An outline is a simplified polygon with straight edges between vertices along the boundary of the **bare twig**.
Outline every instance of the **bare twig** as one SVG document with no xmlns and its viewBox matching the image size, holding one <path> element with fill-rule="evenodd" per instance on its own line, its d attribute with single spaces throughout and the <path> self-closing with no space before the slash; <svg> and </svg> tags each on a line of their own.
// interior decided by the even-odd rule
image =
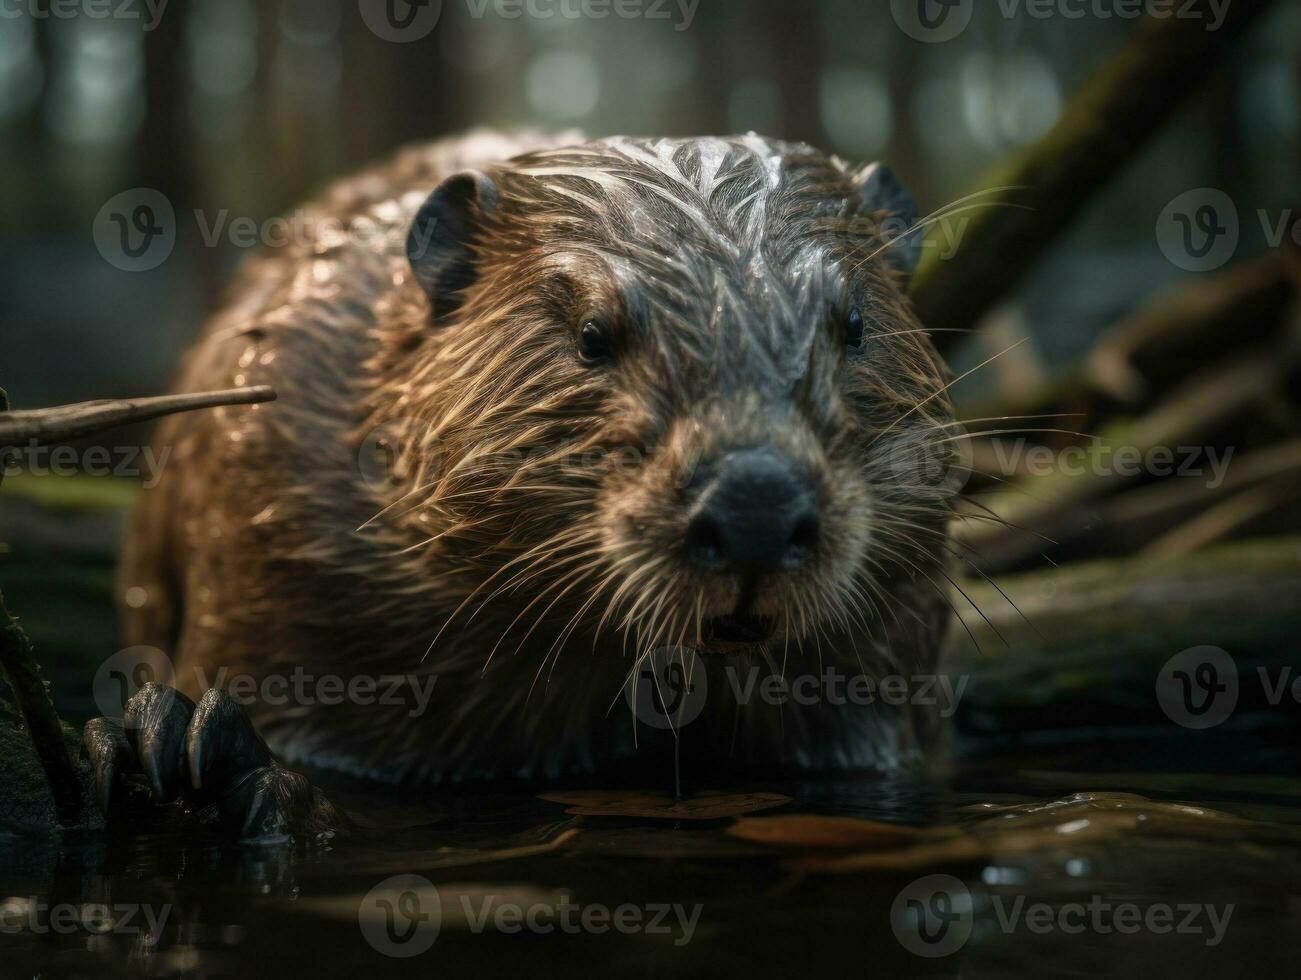
<svg viewBox="0 0 1301 980">
<path fill-rule="evenodd" d="M 276 392 L 266 385 L 230 390 L 134 399 L 96 401 L 38 410 L 8 412 L 0 416 L 0 446 L 22 445 L 34 440 L 40 444 L 69 441 L 102 430 L 173 414 L 213 407 L 267 402 L 276 399 Z"/>
</svg>

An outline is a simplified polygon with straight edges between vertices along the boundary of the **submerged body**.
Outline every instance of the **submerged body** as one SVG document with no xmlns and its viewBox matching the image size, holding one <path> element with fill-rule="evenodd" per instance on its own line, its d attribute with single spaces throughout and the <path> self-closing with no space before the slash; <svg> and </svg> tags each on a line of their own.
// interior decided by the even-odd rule
<svg viewBox="0 0 1301 980">
<path fill-rule="evenodd" d="M 787 702 L 737 694 L 756 674 L 933 675 L 949 612 L 942 585 L 950 501 L 916 465 L 951 434 L 943 366 L 912 315 L 884 227 L 892 197 L 877 171 L 855 169 L 805 146 L 761 139 L 609 140 L 563 147 L 564 140 L 479 134 L 405 151 L 389 164 L 335 185 L 306 209 L 308 238 L 251 258 L 182 369 L 178 391 L 271 384 L 278 402 L 168 419 L 156 438 L 172 459 L 157 488 L 146 492 L 129 536 L 120 585 L 127 642 L 157 646 L 173 657 L 176 688 L 191 696 L 240 681 L 249 716 L 273 749 L 289 762 L 407 786 L 462 779 L 575 776 L 637 758 L 636 726 L 621 691 L 651 650 L 680 645 L 699 650 L 709 696 L 682 741 L 685 758 L 716 771 L 886 769 L 921 758 L 937 732 L 934 706 Z M 353 695 L 324 697 L 320 684 L 331 676 Z"/>
</svg>

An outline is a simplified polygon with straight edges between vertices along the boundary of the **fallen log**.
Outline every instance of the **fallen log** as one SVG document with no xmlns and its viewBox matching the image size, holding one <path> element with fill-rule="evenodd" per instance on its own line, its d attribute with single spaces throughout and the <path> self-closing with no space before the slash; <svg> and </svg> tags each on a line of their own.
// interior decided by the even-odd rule
<svg viewBox="0 0 1301 980">
<path fill-rule="evenodd" d="M 1240 35 L 1272 5 L 1272 0 L 1239 0 L 1221 11 L 1223 18 L 1217 30 L 1206 30 L 1215 17 L 1210 0 L 1190 0 L 1185 13 L 1177 17 L 1146 16 L 1119 50 L 1080 90 L 1051 131 L 989 175 L 982 184 L 992 192 L 982 196 L 955 254 L 942 259 L 940 249 L 927 249 L 914 280 L 913 297 L 922 323 L 935 332 L 935 341 L 942 351 L 951 349 L 959 335 L 948 331 L 969 329 L 1018 286 L 1024 276 L 1088 203 L 1199 88 Z"/>
<path fill-rule="evenodd" d="M 1086 517 L 1085 510 L 1110 496 L 1149 479 L 1137 461 L 1149 459 L 1155 450 L 1175 451 L 1184 446 L 1207 448 L 1221 446 L 1226 433 L 1234 434 L 1261 402 L 1281 386 L 1289 365 L 1272 350 L 1255 350 L 1227 364 L 1192 377 L 1152 412 L 1136 420 L 1116 419 L 1088 442 L 1089 461 L 1077 468 L 1056 464 L 1065 458 L 1055 455 L 1051 473 L 1026 477 L 975 498 L 981 511 L 990 511 L 1007 524 L 974 519 L 960 524 L 957 538 L 985 561 L 988 570 L 1005 571 L 1022 567 L 1036 559 L 1048 544 L 1070 536 Z M 1122 451 L 1134 465 L 1119 466 Z M 1111 460 L 1107 466 L 1095 466 L 1092 460 Z M 987 463 L 991 453 L 981 453 Z"/>
<path fill-rule="evenodd" d="M 1161 668 L 1179 652 L 1206 644 L 1224 649 L 1234 660 L 1241 680 L 1242 711 L 1268 711 L 1275 720 L 1295 720 L 1301 712 L 1296 704 L 1270 704 L 1269 693 L 1258 681 L 1258 671 L 1294 674 L 1301 623 L 1301 537 L 1235 542 L 1189 555 L 1081 563 L 1047 571 L 999 578 L 997 586 L 975 582 L 964 588 L 983 616 L 970 605 L 958 611 L 967 629 L 956 629 L 948 672 L 971 677 L 960 715 L 967 731 L 1002 734 L 1059 728 L 1168 724 L 1154 695 Z"/>
</svg>

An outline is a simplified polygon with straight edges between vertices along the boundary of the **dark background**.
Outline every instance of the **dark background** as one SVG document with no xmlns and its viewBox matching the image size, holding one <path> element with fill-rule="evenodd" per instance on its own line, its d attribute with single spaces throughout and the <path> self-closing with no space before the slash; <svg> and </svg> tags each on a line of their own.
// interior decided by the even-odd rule
<svg viewBox="0 0 1301 980">
<path fill-rule="evenodd" d="M 4 0 L 0 47 L 0 377 L 17 407 L 163 391 L 178 353 L 197 330 L 243 250 L 228 241 L 205 245 L 200 220 L 264 219 L 292 208 L 322 184 L 408 143 L 479 126 L 579 127 L 590 134 L 700 134 L 749 130 L 812 142 L 852 159 L 886 158 L 915 193 L 924 213 L 978 186 L 983 171 L 1051 127 L 1064 103 L 1135 22 L 1118 16 L 1036 18 L 979 0 L 970 28 L 946 43 L 918 43 L 898 28 L 887 1 L 702 0 L 686 13 L 676 0 L 631 6 L 654 16 L 620 17 L 614 8 L 537 0 L 552 17 L 518 16 L 481 0 L 445 0 L 433 31 L 411 44 L 384 40 L 369 29 L 355 0 L 170 0 L 156 24 L 139 0 L 124 9 L 139 17 L 49 16 L 48 3 Z M 1235 49 L 1229 64 L 1110 188 L 1039 268 L 981 343 L 1001 348 L 1026 329 L 1037 337 L 986 374 L 986 384 L 1053 371 L 1119 315 L 1181 274 L 1159 250 L 1154 227 L 1163 207 L 1182 192 L 1205 185 L 1227 191 L 1244 214 L 1240 255 L 1265 247 L 1255 209 L 1277 216 L 1298 203 L 1301 4 L 1282 3 Z M 96 214 L 117 194 L 140 186 L 160 190 L 175 207 L 178 241 L 168 260 L 149 272 L 124 272 L 103 259 L 92 236 Z M 608 9 L 606 17 L 570 15 Z"/>
</svg>

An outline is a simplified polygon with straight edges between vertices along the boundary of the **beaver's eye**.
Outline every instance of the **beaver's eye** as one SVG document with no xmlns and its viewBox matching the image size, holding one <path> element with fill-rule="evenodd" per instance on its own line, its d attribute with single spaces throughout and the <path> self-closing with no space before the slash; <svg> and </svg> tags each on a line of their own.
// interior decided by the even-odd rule
<svg viewBox="0 0 1301 980">
<path fill-rule="evenodd" d="M 848 348 L 852 350 L 861 350 L 864 340 L 864 321 L 860 308 L 852 308 L 846 319 L 846 343 Z"/>
<path fill-rule="evenodd" d="M 580 357 L 586 362 L 590 364 L 600 363 L 611 358 L 613 351 L 612 339 L 608 330 L 596 320 L 590 320 L 585 321 L 579 331 L 578 344 Z"/>
</svg>

